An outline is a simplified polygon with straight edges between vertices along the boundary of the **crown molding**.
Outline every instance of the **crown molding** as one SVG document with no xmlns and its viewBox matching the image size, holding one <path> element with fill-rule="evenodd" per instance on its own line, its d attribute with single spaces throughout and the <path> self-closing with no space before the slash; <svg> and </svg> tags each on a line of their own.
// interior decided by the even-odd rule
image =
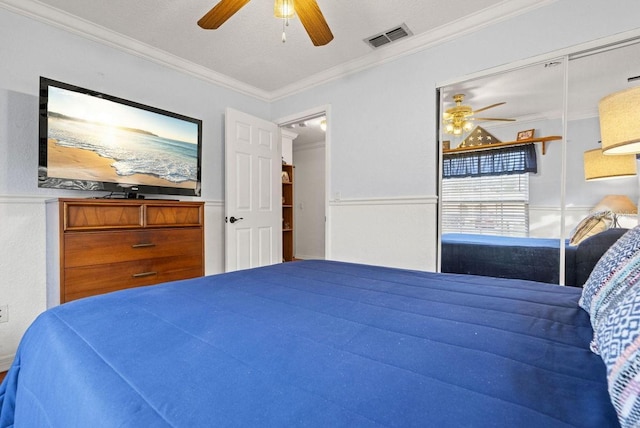
<svg viewBox="0 0 640 428">
<path fill-rule="evenodd" d="M 401 43 L 388 45 L 373 51 L 377 55 L 366 55 L 357 59 L 334 67 L 271 92 L 271 101 L 275 101 L 309 89 L 376 66 L 381 65 L 466 35 L 539 8 L 547 6 L 559 0 L 509 0 L 452 22 L 428 32 L 408 38 Z"/>
<path fill-rule="evenodd" d="M 93 41 L 98 42 L 125 52 L 166 66 L 180 72 L 188 74 L 200 79 L 268 102 L 271 98 L 270 93 L 223 74 L 211 70 L 144 43 L 60 10 L 33 0 L 0 0 L 0 7 L 10 11 Z"/>
<path fill-rule="evenodd" d="M 544 121 L 561 120 L 563 116 L 562 110 L 555 110 L 546 112 L 517 117 L 517 123 L 520 125 Z M 573 121 L 591 119 L 600 117 L 597 106 L 594 108 L 586 108 L 571 112 L 567 117 L 567 121 Z M 513 126 L 513 122 L 500 122 L 498 123 L 493 123 L 489 126 L 482 126 L 490 129 L 496 129 L 509 127 Z"/>
<path fill-rule="evenodd" d="M 597 106 L 591 108 L 585 108 L 579 111 L 572 112 L 568 116 L 568 121 L 580 120 L 584 120 L 588 119 L 599 118 L 599 112 Z"/>
<path fill-rule="evenodd" d="M 331 68 L 276 90 L 269 92 L 188 61 L 144 43 L 105 28 L 34 0 L 0 0 L 0 7 L 13 12 L 94 41 L 116 48 L 128 53 L 163 65 L 234 91 L 257 98 L 263 101 L 272 102 L 338 79 L 397 59 L 474 32 L 500 22 L 548 5 L 559 0 L 504 0 L 496 5 L 425 33 L 408 39 L 396 45 L 387 46 L 375 51 L 376 55 L 368 55 Z"/>
<path fill-rule="evenodd" d="M 294 140 L 299 134 L 287 129 L 283 128 L 281 128 L 281 132 L 283 136 L 288 138 L 292 140 Z"/>
<path fill-rule="evenodd" d="M 318 149 L 323 149 L 327 146 L 326 145 L 324 138 L 323 140 L 314 142 L 298 143 L 294 142 L 293 147 L 294 154 L 296 152 L 297 152 L 313 150 Z"/>
</svg>

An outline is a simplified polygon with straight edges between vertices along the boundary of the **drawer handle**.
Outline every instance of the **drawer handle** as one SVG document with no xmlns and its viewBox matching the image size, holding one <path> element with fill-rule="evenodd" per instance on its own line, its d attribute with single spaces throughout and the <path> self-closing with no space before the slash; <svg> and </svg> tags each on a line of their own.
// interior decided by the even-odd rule
<svg viewBox="0 0 640 428">
<path fill-rule="evenodd" d="M 155 244 L 153 243 L 140 243 L 138 244 L 134 244 L 133 243 L 132 248 L 142 248 L 151 247 L 155 247 Z"/>
<path fill-rule="evenodd" d="M 133 278 L 138 278 L 150 276 L 157 275 L 157 272 L 151 271 L 147 272 L 145 272 L 137 273 L 132 275 Z"/>
</svg>

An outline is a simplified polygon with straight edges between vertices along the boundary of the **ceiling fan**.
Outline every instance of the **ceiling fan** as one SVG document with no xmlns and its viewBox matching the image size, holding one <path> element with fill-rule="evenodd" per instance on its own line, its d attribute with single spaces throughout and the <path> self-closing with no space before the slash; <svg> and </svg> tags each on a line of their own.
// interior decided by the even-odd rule
<svg viewBox="0 0 640 428">
<path fill-rule="evenodd" d="M 310 38 L 312 42 L 315 46 L 323 46 L 330 42 L 334 37 L 316 1 L 317 0 L 294 0 L 276 0 L 276 4 L 275 8 L 277 17 L 285 19 L 292 17 L 294 12 L 299 18 Z M 251 0 L 222 0 L 217 4 L 197 22 L 199 26 L 204 29 L 217 29 L 226 21 L 246 4 Z M 284 10 L 291 10 L 291 14 L 281 15 L 277 11 L 282 9 L 284 2 Z"/>
<path fill-rule="evenodd" d="M 462 104 L 464 100 L 464 94 L 456 94 L 452 97 L 456 104 L 455 106 L 447 109 L 442 115 L 446 133 L 457 135 L 461 135 L 463 131 L 471 131 L 473 127 L 472 121 L 515 121 L 515 119 L 499 118 L 479 117 L 473 116 L 477 113 L 505 104 L 507 102 L 500 102 L 475 110 L 473 110 L 470 106 Z"/>
</svg>

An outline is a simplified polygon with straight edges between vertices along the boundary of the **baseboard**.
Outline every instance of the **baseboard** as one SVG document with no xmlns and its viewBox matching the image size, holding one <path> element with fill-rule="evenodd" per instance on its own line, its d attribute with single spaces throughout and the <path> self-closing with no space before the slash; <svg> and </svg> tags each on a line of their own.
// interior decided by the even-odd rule
<svg viewBox="0 0 640 428">
<path fill-rule="evenodd" d="M 296 259 L 305 260 L 323 260 L 325 259 L 324 255 L 309 255 L 296 253 L 295 257 Z"/>
</svg>

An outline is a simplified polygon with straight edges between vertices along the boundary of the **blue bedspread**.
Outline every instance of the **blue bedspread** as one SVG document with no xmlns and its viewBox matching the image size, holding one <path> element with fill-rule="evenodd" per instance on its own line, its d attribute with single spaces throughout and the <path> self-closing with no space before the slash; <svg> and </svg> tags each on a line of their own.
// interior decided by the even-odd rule
<svg viewBox="0 0 640 428">
<path fill-rule="evenodd" d="M 600 358 L 587 349 L 592 332 L 587 314 L 577 306 L 580 289 L 515 280 L 460 275 L 425 273 L 334 262 L 304 261 L 129 290 L 72 302 L 44 312 L 26 332 L 12 367 L 0 390 L 0 426 L 31 427 L 288 427 L 297 426 L 330 427 L 392 426 L 399 427 L 601 427 L 618 426 L 606 389 L 605 368 Z"/>
</svg>

